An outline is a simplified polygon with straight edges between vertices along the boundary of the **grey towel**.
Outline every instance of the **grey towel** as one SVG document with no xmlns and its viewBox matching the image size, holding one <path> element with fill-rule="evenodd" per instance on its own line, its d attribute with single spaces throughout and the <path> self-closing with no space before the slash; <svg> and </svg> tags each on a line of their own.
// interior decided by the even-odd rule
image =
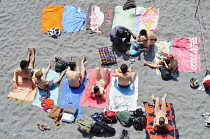
<svg viewBox="0 0 210 139">
<path fill-rule="evenodd" d="M 67 113 L 75 115 L 77 113 L 78 109 L 78 108 L 70 106 L 66 106 L 63 111 L 66 113 Z"/>
</svg>

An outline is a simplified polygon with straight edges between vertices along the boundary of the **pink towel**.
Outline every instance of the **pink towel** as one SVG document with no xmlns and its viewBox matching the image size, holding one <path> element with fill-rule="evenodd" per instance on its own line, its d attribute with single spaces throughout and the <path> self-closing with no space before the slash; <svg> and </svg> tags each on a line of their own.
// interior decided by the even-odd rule
<svg viewBox="0 0 210 139">
<path fill-rule="evenodd" d="M 101 26 L 104 20 L 104 14 L 100 11 L 100 7 L 96 6 L 92 6 L 90 20 L 90 27 L 93 33 L 94 32 L 101 33 L 101 30 L 100 32 L 101 28 L 100 30 L 99 29 Z"/>
<path fill-rule="evenodd" d="M 114 71 L 113 70 L 110 72 L 109 73 L 108 79 L 108 83 L 105 89 L 106 89 L 107 93 L 106 94 L 106 98 L 108 99 L 104 100 L 99 96 L 93 97 L 92 98 L 88 95 L 90 95 L 90 92 L 92 88 L 95 84 L 95 70 L 97 69 L 89 69 L 88 72 L 88 82 L 84 91 L 80 102 L 80 106 L 88 106 L 98 108 L 108 108 L 108 100 L 110 91 L 111 81 L 111 75 Z M 102 68 L 100 70 L 101 76 L 101 78 L 103 74 L 103 70 Z"/>
<path fill-rule="evenodd" d="M 173 40 L 172 53 L 173 54 L 176 56 L 177 56 L 178 64 L 178 71 L 192 72 L 196 72 L 199 73 L 200 71 L 200 55 L 199 51 L 198 46 L 200 43 L 200 38 L 198 37 L 188 37 L 186 38 L 177 38 Z"/>
</svg>

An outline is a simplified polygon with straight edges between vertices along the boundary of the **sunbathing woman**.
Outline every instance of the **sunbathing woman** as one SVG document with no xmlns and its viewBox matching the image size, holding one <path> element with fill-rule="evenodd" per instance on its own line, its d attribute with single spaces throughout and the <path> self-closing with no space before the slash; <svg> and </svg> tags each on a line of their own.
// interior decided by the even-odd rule
<svg viewBox="0 0 210 139">
<path fill-rule="evenodd" d="M 100 95 L 104 101 L 105 99 L 106 101 L 106 92 L 105 88 L 108 82 L 108 78 L 109 70 L 106 68 L 104 68 L 102 80 L 100 77 L 100 68 L 98 67 L 97 66 L 96 70 L 95 85 L 92 89 L 90 93 L 90 97 L 95 97 L 96 95 Z"/>
<path fill-rule="evenodd" d="M 66 71 L 66 70 L 62 72 L 60 76 L 55 80 L 50 80 L 52 81 L 46 80 L 46 76 L 49 71 L 50 67 L 51 69 L 51 64 L 49 60 L 49 64 L 48 66 L 43 73 L 41 71 L 37 71 L 35 74 L 36 80 L 35 78 L 35 83 L 38 88 L 44 91 L 48 91 L 49 90 L 55 86 L 55 84 L 59 83 L 64 75 L 65 75 Z"/>
<path fill-rule="evenodd" d="M 151 96 L 153 101 L 155 101 L 155 106 L 154 110 L 155 108 L 155 114 L 154 112 L 155 117 L 154 119 L 153 130 L 157 128 L 158 127 L 163 127 L 167 128 L 168 124 L 168 120 L 166 116 L 166 100 L 167 94 L 164 94 L 164 97 L 162 99 L 162 105 L 160 109 L 160 103 L 159 105 L 160 101 L 161 100 L 157 97 L 155 98 L 153 94 Z"/>
</svg>

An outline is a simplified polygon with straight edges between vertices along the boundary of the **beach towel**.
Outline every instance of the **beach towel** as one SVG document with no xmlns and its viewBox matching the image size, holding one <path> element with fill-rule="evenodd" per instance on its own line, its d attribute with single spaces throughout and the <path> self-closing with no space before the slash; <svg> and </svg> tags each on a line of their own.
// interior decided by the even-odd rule
<svg viewBox="0 0 210 139">
<path fill-rule="evenodd" d="M 152 31 L 156 30 L 158 25 L 159 11 L 159 7 L 151 7 L 146 9 L 145 13 L 142 14 L 142 12 L 139 13 L 139 11 L 144 11 L 142 7 L 137 7 L 136 9 L 140 9 L 141 8 L 141 10 L 137 11 L 137 14 L 135 16 L 135 32 L 138 37 L 140 30 L 144 29 Z"/>
<path fill-rule="evenodd" d="M 107 46 L 109 47 L 102 47 L 98 48 L 99 55 L 100 61 L 102 65 L 110 64 L 117 63 L 116 59 L 112 46 Z"/>
<path fill-rule="evenodd" d="M 87 82 L 87 78 L 85 77 L 83 82 L 80 87 L 81 88 L 75 89 L 73 89 L 69 87 L 69 84 L 67 79 L 65 75 L 63 83 L 62 91 L 59 102 L 58 106 L 61 108 L 65 108 L 66 106 L 70 106 L 78 108 L 78 112 L 75 115 L 75 117 L 82 116 L 83 114 L 83 108 L 79 106 L 82 95 L 85 88 L 85 86 Z"/>
<path fill-rule="evenodd" d="M 171 41 L 159 40 L 155 43 L 156 48 L 157 46 L 157 51 L 155 55 L 154 62 L 156 64 L 158 64 L 158 61 L 162 59 L 162 58 L 166 58 L 166 57 L 162 52 L 161 54 L 160 50 L 165 52 L 170 53 L 171 51 L 171 47 L 172 43 Z M 161 77 L 161 73 L 159 69 L 154 69 L 154 73 L 155 77 Z"/>
<path fill-rule="evenodd" d="M 134 34 L 135 30 L 134 24 L 135 22 L 135 8 L 134 8 L 127 10 L 123 10 L 122 6 L 116 6 L 115 9 L 115 13 L 113 22 L 112 27 L 113 28 L 117 26 L 123 26 L 127 28 L 133 32 Z"/>
<path fill-rule="evenodd" d="M 154 115 L 154 105 L 152 105 L 146 102 L 144 102 L 144 104 L 146 115 L 146 139 L 179 139 L 179 134 L 177 126 L 176 128 L 175 116 L 175 112 L 172 103 L 167 103 L 167 111 L 168 125 L 168 129 L 166 130 L 153 130 L 153 125 L 155 116 Z"/>
<path fill-rule="evenodd" d="M 137 109 L 138 91 L 138 76 L 136 76 L 134 82 L 130 84 L 130 86 L 126 88 L 123 87 L 119 87 L 118 84 L 117 77 L 112 77 L 112 81 L 109 99 L 110 101 L 109 105 L 109 109 L 113 111 L 125 111 L 123 110 L 131 111 L 135 111 Z"/>
<path fill-rule="evenodd" d="M 19 85 L 18 88 L 15 89 L 14 87 L 13 90 L 9 93 L 7 97 L 11 99 L 18 100 L 18 101 L 33 102 L 36 94 L 36 89 L 33 89 L 32 87 L 32 83 L 27 79 L 23 79 L 20 77 L 19 76 L 18 81 Z M 13 81 L 14 83 L 16 82 L 15 75 L 14 73 Z M 34 78 L 35 78 L 33 75 L 32 80 L 34 83 Z"/>
<path fill-rule="evenodd" d="M 88 17 L 86 21 L 86 26 L 88 31 L 89 28 L 91 31 L 91 33 L 99 33 L 103 35 L 108 37 L 110 32 L 112 28 L 112 24 L 114 15 L 114 9 L 116 5 L 114 4 L 101 4 L 93 5 L 95 4 L 90 4 L 89 6 L 88 13 Z"/>
<path fill-rule="evenodd" d="M 196 72 L 199 73 L 200 71 L 200 55 L 198 46 L 200 43 L 200 38 L 198 37 L 187 37 L 185 38 L 177 38 L 173 40 L 172 50 L 172 54 L 176 56 L 178 61 L 178 71 L 192 72 Z"/>
<path fill-rule="evenodd" d="M 111 75 L 114 71 L 113 70 L 109 72 L 108 83 L 106 87 L 105 86 L 106 92 L 106 100 L 104 100 L 99 96 L 91 97 L 89 96 L 93 86 L 95 85 L 95 70 L 97 69 L 89 69 L 88 72 L 88 81 L 85 89 L 80 102 L 80 106 L 88 106 L 98 108 L 107 108 L 108 106 L 109 95 L 110 91 L 111 81 Z M 101 76 L 101 78 L 103 74 L 103 70 L 102 68 L 100 70 Z"/>
<path fill-rule="evenodd" d="M 64 5 L 54 5 L 52 6 L 48 6 L 43 9 L 42 14 L 41 25 L 42 31 L 43 33 L 47 33 L 49 28 L 50 29 L 57 27 L 61 32 L 62 30 L 62 20 L 64 9 Z"/>
<path fill-rule="evenodd" d="M 80 8 L 73 5 L 65 5 L 64 10 L 63 16 L 62 18 L 62 22 L 63 32 L 67 33 L 71 32 L 75 32 L 78 31 L 83 30 L 84 23 L 86 19 L 86 12 Z"/>
<path fill-rule="evenodd" d="M 58 86 L 60 85 L 56 84 L 55 85 L 52 89 L 48 90 L 50 91 L 50 96 L 49 98 L 53 100 L 54 100 L 54 105 L 57 105 L 58 98 L 59 88 Z M 41 103 L 42 103 L 40 99 L 41 96 L 43 95 L 47 95 L 47 91 L 43 91 L 37 88 L 37 92 L 34 102 L 31 104 L 36 106 L 42 108 Z M 46 76 L 46 80 L 55 80 L 61 75 L 53 70 L 49 70 L 49 71 Z M 44 67 L 42 70 L 42 73 L 45 69 Z"/>
</svg>

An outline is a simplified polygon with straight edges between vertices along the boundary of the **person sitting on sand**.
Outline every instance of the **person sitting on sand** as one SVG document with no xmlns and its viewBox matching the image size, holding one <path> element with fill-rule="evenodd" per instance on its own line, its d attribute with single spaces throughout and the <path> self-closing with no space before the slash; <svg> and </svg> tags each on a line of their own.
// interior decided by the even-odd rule
<svg viewBox="0 0 210 139">
<path fill-rule="evenodd" d="M 35 73 L 35 78 L 36 76 L 35 82 L 36 86 L 41 90 L 43 91 L 47 91 L 51 89 L 55 86 L 55 84 L 59 83 L 65 74 L 66 70 L 62 72 L 60 76 L 55 80 L 50 80 L 52 81 L 46 80 L 46 76 L 49 71 L 51 67 L 51 63 L 49 60 L 48 65 L 48 67 L 46 68 L 44 72 L 38 71 Z"/>
<path fill-rule="evenodd" d="M 144 29 L 142 29 L 139 34 L 140 35 L 136 38 L 135 42 L 143 42 L 144 47 L 146 47 L 146 51 L 149 51 L 150 50 L 150 46 L 154 44 L 155 44 L 156 40 L 157 42 L 157 37 L 156 36 L 152 31 L 148 31 Z"/>
<path fill-rule="evenodd" d="M 92 89 L 90 93 L 90 97 L 95 97 L 96 95 L 100 95 L 104 101 L 105 99 L 106 101 L 106 92 L 105 88 L 108 82 L 108 78 L 109 70 L 106 68 L 104 68 L 103 73 L 102 80 L 100 77 L 100 69 L 98 66 L 96 69 L 95 84 L 95 85 Z"/>
<path fill-rule="evenodd" d="M 172 54 L 169 54 L 165 52 L 160 51 L 165 54 L 163 55 L 166 55 L 166 59 L 169 60 L 168 65 L 165 59 L 160 60 L 157 65 L 148 63 L 149 62 L 143 61 L 144 65 L 146 65 L 152 68 L 161 68 L 163 64 L 165 65 L 166 69 L 170 70 L 173 74 L 174 71 L 175 73 L 178 67 L 178 62 L 176 56 Z"/>
<path fill-rule="evenodd" d="M 121 87 L 129 87 L 132 82 L 133 84 L 136 74 L 135 72 L 132 72 L 132 67 L 128 68 L 129 67 L 125 64 L 122 64 L 120 68 L 121 69 L 117 69 L 114 71 L 116 72 L 111 75 L 117 77 L 118 77 L 118 86 Z"/>
<path fill-rule="evenodd" d="M 80 87 L 83 82 L 85 75 L 86 72 L 84 64 L 85 60 L 86 62 L 86 57 L 83 57 L 81 61 L 81 72 L 76 65 L 76 61 L 75 63 L 73 58 L 71 58 L 71 62 L 69 62 L 69 67 L 67 69 L 66 74 L 67 80 L 68 78 L 69 85 L 71 88 L 76 89 Z"/>
<path fill-rule="evenodd" d="M 153 101 L 155 102 L 155 106 L 154 108 L 155 112 L 154 113 L 155 117 L 154 119 L 153 130 L 154 130 L 158 127 L 165 127 L 167 130 L 168 122 L 168 118 L 166 116 L 166 100 L 167 94 L 164 94 L 164 97 L 162 99 L 162 105 L 160 108 L 160 100 L 157 96 L 156 99 L 153 94 L 151 96 Z"/>
<path fill-rule="evenodd" d="M 23 79 L 29 79 L 29 81 L 30 81 L 32 85 L 32 89 L 36 88 L 35 87 L 34 84 L 32 80 L 32 77 L 34 73 L 34 72 L 33 68 L 34 70 L 35 57 L 35 53 L 36 51 L 34 47 L 31 52 L 30 48 L 28 48 L 28 53 L 26 59 L 27 60 L 22 60 L 20 63 L 20 68 L 16 68 L 14 72 L 15 77 L 15 81 L 16 81 L 14 85 L 14 88 L 17 88 L 19 85 L 18 81 L 18 77 L 21 77 Z"/>
</svg>

